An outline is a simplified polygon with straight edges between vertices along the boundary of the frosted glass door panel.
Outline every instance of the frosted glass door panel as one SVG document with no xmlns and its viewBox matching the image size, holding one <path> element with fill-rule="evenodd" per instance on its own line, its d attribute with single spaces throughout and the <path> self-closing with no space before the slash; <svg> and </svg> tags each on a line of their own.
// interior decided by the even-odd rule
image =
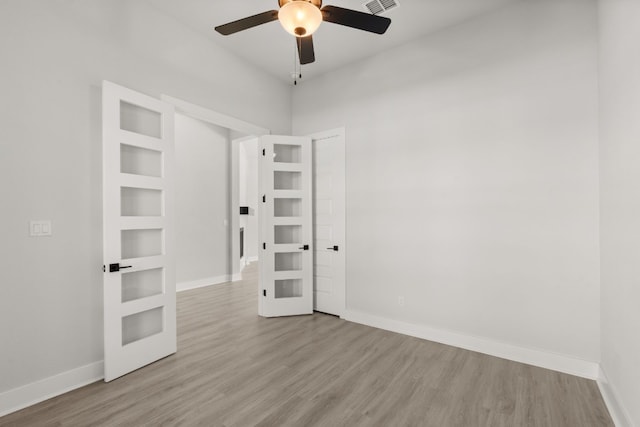
<svg viewBox="0 0 640 427">
<path fill-rule="evenodd" d="M 303 296 L 303 291 L 302 280 L 298 279 L 292 279 L 288 280 L 275 280 L 275 299 L 292 298 L 299 298 Z"/>
<path fill-rule="evenodd" d="M 162 190 L 144 189 L 139 188 L 121 187 L 121 216 L 162 216 Z"/>
<path fill-rule="evenodd" d="M 162 152 L 124 144 L 120 144 L 120 171 L 124 173 L 154 177 L 162 177 Z"/>
<path fill-rule="evenodd" d="M 302 268 L 302 254 L 299 252 L 292 252 L 290 253 L 275 253 L 275 271 L 300 271 Z"/>
<path fill-rule="evenodd" d="M 120 129 L 156 138 L 162 138 L 162 114 L 158 112 L 123 101 L 120 101 Z"/>
<path fill-rule="evenodd" d="M 301 190 L 302 174 L 301 172 L 278 171 L 274 171 L 274 190 Z"/>
<path fill-rule="evenodd" d="M 163 307 L 158 307 L 156 308 L 130 315 L 122 318 L 122 344 L 123 346 L 162 332 L 164 320 L 163 317 Z"/>
<path fill-rule="evenodd" d="M 300 146 L 294 145 L 274 144 L 273 148 L 274 154 L 273 161 L 277 163 L 301 163 L 302 159 L 302 151 Z"/>
<path fill-rule="evenodd" d="M 121 233 L 122 259 L 126 259 L 146 257 L 161 255 L 163 252 L 163 248 L 162 229 L 146 229 L 144 230 L 123 230 Z"/>
<path fill-rule="evenodd" d="M 302 225 L 275 225 L 274 228 L 274 240 L 275 244 L 302 244 Z"/>
<path fill-rule="evenodd" d="M 125 302 L 148 297 L 164 293 L 164 268 L 156 268 L 154 269 L 144 270 L 132 272 L 123 272 L 122 277 L 122 296 L 121 301 Z"/>
<path fill-rule="evenodd" d="M 275 198 L 274 201 L 274 217 L 300 217 L 302 214 L 302 202 L 300 199 L 288 198 Z"/>
</svg>

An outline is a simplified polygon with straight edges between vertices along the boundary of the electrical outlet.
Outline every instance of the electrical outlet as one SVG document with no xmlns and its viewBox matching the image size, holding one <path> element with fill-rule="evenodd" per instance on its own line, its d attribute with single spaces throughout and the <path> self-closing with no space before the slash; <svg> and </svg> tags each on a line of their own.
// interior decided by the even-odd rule
<svg viewBox="0 0 640 427">
<path fill-rule="evenodd" d="M 404 296 L 398 296 L 398 305 L 402 307 L 405 305 L 405 301 Z"/>
</svg>

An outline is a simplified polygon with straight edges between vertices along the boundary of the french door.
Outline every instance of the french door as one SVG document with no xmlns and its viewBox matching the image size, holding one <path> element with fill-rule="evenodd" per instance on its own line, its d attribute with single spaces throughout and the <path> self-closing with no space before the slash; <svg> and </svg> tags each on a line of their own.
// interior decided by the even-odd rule
<svg viewBox="0 0 640 427">
<path fill-rule="evenodd" d="M 104 317 L 104 349 L 105 381 L 109 381 L 176 352 L 176 312 L 173 198 L 174 148 L 174 110 L 172 105 L 106 81 L 102 88 L 103 161 Z"/>
<path fill-rule="evenodd" d="M 260 187 L 259 214 L 260 222 L 259 233 L 260 237 L 259 314 L 265 317 L 287 316 L 309 314 L 313 313 L 312 183 L 311 170 L 312 147 L 310 138 L 268 135 L 259 138 L 259 161 Z"/>
</svg>

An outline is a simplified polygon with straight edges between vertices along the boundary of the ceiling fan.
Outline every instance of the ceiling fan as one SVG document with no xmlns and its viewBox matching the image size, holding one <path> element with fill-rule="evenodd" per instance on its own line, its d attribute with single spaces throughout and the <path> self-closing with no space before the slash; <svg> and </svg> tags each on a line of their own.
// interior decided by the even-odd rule
<svg viewBox="0 0 640 427">
<path fill-rule="evenodd" d="M 215 27 L 216 31 L 225 36 L 273 21 L 279 20 L 286 31 L 296 37 L 300 64 L 308 64 L 315 61 L 315 56 L 312 35 L 318 28 L 323 21 L 329 22 L 378 34 L 384 34 L 391 23 L 389 18 L 329 5 L 322 7 L 322 0 L 278 0 L 280 10 L 272 10 L 241 19 Z"/>
</svg>

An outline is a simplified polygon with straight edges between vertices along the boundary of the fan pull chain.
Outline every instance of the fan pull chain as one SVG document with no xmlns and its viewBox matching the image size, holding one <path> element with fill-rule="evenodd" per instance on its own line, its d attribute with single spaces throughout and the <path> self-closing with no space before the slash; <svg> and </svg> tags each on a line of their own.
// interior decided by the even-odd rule
<svg viewBox="0 0 640 427">
<path fill-rule="evenodd" d="M 298 51 L 299 52 L 301 48 L 301 40 L 298 38 L 296 38 L 296 45 L 294 48 L 294 69 L 292 75 L 292 76 L 294 80 L 294 85 L 298 85 L 297 84 L 298 79 L 302 79 L 302 75 L 301 70 L 302 65 L 299 61 Z"/>
<path fill-rule="evenodd" d="M 296 45 L 294 48 L 294 69 L 292 75 L 292 76 L 294 80 L 294 85 L 297 85 L 297 45 L 298 41 L 296 38 Z"/>
<path fill-rule="evenodd" d="M 299 65 L 298 72 L 298 78 L 301 79 L 302 79 L 301 69 L 302 65 L 300 62 L 300 59 L 298 55 L 298 67 Z M 302 42 L 301 38 L 297 38 L 296 40 L 298 45 L 298 52 L 301 52 L 302 46 Z"/>
</svg>

